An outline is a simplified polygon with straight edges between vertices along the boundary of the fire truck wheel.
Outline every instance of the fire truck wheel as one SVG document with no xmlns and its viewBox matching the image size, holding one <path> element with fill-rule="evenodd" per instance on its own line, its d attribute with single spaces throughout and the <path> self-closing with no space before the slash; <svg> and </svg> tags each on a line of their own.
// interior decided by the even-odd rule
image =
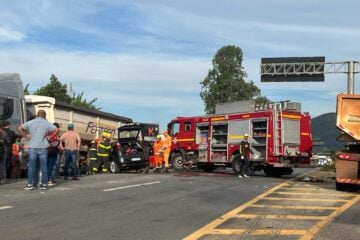
<svg viewBox="0 0 360 240">
<path fill-rule="evenodd" d="M 171 157 L 171 164 L 174 170 L 176 171 L 180 171 L 184 170 L 184 158 L 182 154 L 180 153 L 182 152 L 176 152 L 178 153 L 174 153 Z"/>
<path fill-rule="evenodd" d="M 234 175 L 238 176 L 240 171 L 240 154 L 239 156 L 238 154 L 234 156 L 232 163 L 232 167 L 234 174 Z"/>
</svg>

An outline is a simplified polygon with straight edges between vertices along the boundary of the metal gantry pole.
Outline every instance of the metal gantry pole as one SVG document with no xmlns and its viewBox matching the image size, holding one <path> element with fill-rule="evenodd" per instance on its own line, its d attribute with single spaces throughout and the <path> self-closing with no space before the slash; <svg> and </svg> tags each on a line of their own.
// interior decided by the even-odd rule
<svg viewBox="0 0 360 240">
<path fill-rule="evenodd" d="M 354 94 L 354 75 L 355 73 L 354 68 L 354 64 L 356 64 L 352 61 L 347 62 L 348 64 L 348 94 Z"/>
</svg>

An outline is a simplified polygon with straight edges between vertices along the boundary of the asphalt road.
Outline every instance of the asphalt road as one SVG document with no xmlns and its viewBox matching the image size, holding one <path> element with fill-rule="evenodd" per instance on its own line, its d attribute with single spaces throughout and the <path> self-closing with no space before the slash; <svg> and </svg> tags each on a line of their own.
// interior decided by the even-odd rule
<svg viewBox="0 0 360 240">
<path fill-rule="evenodd" d="M 290 178 L 271 178 L 263 176 L 254 176 L 248 179 L 239 179 L 235 177 L 228 171 L 218 171 L 214 173 L 195 172 L 187 174 L 147 174 L 130 173 L 86 176 L 77 181 L 61 181 L 57 186 L 44 191 L 39 190 L 29 191 L 22 190 L 26 181 L 20 181 L 0 186 L 0 240 L 63 239 L 75 239 L 79 240 L 102 239 L 182 239 L 218 217 L 289 179 Z M 326 233 L 331 236 L 332 232 L 324 231 L 325 235 L 319 235 L 319 239 L 328 239 Z M 355 218 L 352 212 L 347 218 Z M 295 172 L 294 177 L 302 172 Z"/>
</svg>

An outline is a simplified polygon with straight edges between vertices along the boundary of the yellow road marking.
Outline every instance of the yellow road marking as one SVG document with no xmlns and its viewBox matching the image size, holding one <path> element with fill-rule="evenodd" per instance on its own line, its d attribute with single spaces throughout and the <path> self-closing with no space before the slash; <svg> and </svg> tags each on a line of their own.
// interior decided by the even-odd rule
<svg viewBox="0 0 360 240">
<path fill-rule="evenodd" d="M 267 205 L 255 204 L 250 207 L 263 208 L 267 208 L 284 209 L 296 209 L 313 210 L 335 210 L 339 208 L 335 207 L 331 207 L 313 206 L 291 206 L 273 205 Z"/>
<path fill-rule="evenodd" d="M 360 196 L 358 196 L 353 199 L 337 209 L 331 213 L 328 217 L 314 225 L 300 240 L 309 240 L 321 229 L 329 223 L 337 216 L 339 215 L 346 210 L 357 203 L 359 200 L 360 202 Z"/>
<path fill-rule="evenodd" d="M 213 229 L 206 234 L 209 234 L 227 235 L 238 234 L 258 235 L 302 235 L 306 234 L 306 230 L 277 230 L 257 229 Z M 196 239 L 194 238 L 185 238 L 185 240 L 188 239 Z"/>
<path fill-rule="evenodd" d="M 284 187 L 284 189 L 297 189 L 304 190 L 302 189 L 313 190 L 318 190 L 316 191 L 320 190 L 325 191 L 333 190 L 335 191 L 334 187 L 328 187 L 322 186 L 321 188 L 319 184 L 319 186 L 303 185 L 302 186 L 298 185 L 294 186 L 288 185 L 288 187 Z"/>
<path fill-rule="evenodd" d="M 313 198 L 309 199 L 301 198 L 283 198 L 269 197 L 265 197 L 264 200 L 272 200 L 279 201 L 283 200 L 288 201 L 308 201 L 325 202 L 347 202 L 350 200 L 336 199 L 325 199 Z"/>
<path fill-rule="evenodd" d="M 228 212 L 216 219 L 184 238 L 186 240 L 198 239 L 203 236 L 212 234 L 221 235 L 241 234 L 252 235 L 301 235 L 303 240 L 311 239 L 317 232 L 337 216 L 360 200 L 360 196 L 356 195 L 344 194 L 343 195 L 334 191 L 334 187 L 330 188 L 320 185 L 317 187 L 307 184 L 297 185 L 290 184 L 294 180 L 289 180 L 281 184 L 256 197 L 234 209 Z M 259 229 L 219 229 L 218 226 L 231 218 L 248 218 L 252 219 L 256 218 L 271 219 L 291 219 L 314 220 L 318 220 L 310 230 L 299 230 L 281 229 L 277 230 Z M 334 210 L 330 215 L 326 216 L 289 215 L 284 214 L 280 215 L 272 214 L 265 215 L 251 214 L 241 214 L 242 211 L 250 207 L 261 208 L 290 209 L 319 210 Z M 292 206 L 256 204 L 260 200 L 274 200 L 275 202 L 279 200 L 292 201 L 325 202 L 340 202 L 345 203 L 339 207 L 307 206 Z M 302 194 L 316 194 L 320 196 L 334 196 L 355 197 L 351 200 L 335 199 L 325 199 L 313 198 L 307 199 L 272 197 L 267 197 L 272 194 L 280 194 L 293 194 L 294 196 Z M 310 192 L 285 192 L 286 189 L 293 190 L 317 190 L 314 193 Z"/>
<path fill-rule="evenodd" d="M 257 218 L 268 219 L 284 219 L 301 220 L 321 220 L 325 218 L 324 216 L 314 216 L 296 215 L 268 215 L 250 214 L 240 214 L 235 217 L 237 218 L 246 218 L 253 219 Z"/>
<path fill-rule="evenodd" d="M 254 204 L 258 201 L 262 199 L 271 193 L 279 189 L 287 184 L 287 182 L 278 185 L 273 188 L 262 194 L 261 194 L 253 199 L 232 210 L 220 217 L 211 222 L 193 233 L 183 239 L 188 240 L 197 239 L 199 238 L 205 234 L 211 231 L 226 220 L 227 219 L 234 217 L 240 212 L 246 208 Z"/>
<path fill-rule="evenodd" d="M 333 196 L 350 197 L 355 197 L 356 195 L 347 194 L 339 193 L 323 193 L 313 192 L 315 193 L 307 192 L 274 192 L 274 194 L 289 195 L 314 195 L 329 196 Z"/>
</svg>

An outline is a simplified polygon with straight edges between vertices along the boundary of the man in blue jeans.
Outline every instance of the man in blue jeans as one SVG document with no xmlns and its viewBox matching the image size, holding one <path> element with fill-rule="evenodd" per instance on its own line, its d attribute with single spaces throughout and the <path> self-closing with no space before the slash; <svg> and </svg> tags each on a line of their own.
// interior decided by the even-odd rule
<svg viewBox="0 0 360 240">
<path fill-rule="evenodd" d="M 81 140 L 80 135 L 76 132 L 74 131 L 74 127 L 73 123 L 69 123 L 68 126 L 68 131 L 62 134 L 60 138 L 60 149 L 64 149 L 65 164 L 64 167 L 64 180 L 68 180 L 68 171 L 69 163 L 70 163 L 72 170 L 73 180 L 78 180 L 78 171 L 77 162 L 79 151 L 81 144 Z"/>
<path fill-rule="evenodd" d="M 47 167 L 48 149 L 49 143 L 47 137 L 49 132 L 53 131 L 51 138 L 58 134 L 59 129 L 52 124 L 46 120 L 46 112 L 43 110 L 39 110 L 35 119 L 27 122 L 18 127 L 18 130 L 21 135 L 22 136 L 29 140 L 29 155 L 28 178 L 28 182 L 27 186 L 25 186 L 24 190 L 33 190 L 36 186 L 35 187 L 37 176 L 35 176 L 39 173 L 35 170 L 40 166 L 41 171 L 42 175 L 42 180 L 41 189 L 46 190 L 47 188 L 47 177 L 48 171 Z"/>
</svg>

